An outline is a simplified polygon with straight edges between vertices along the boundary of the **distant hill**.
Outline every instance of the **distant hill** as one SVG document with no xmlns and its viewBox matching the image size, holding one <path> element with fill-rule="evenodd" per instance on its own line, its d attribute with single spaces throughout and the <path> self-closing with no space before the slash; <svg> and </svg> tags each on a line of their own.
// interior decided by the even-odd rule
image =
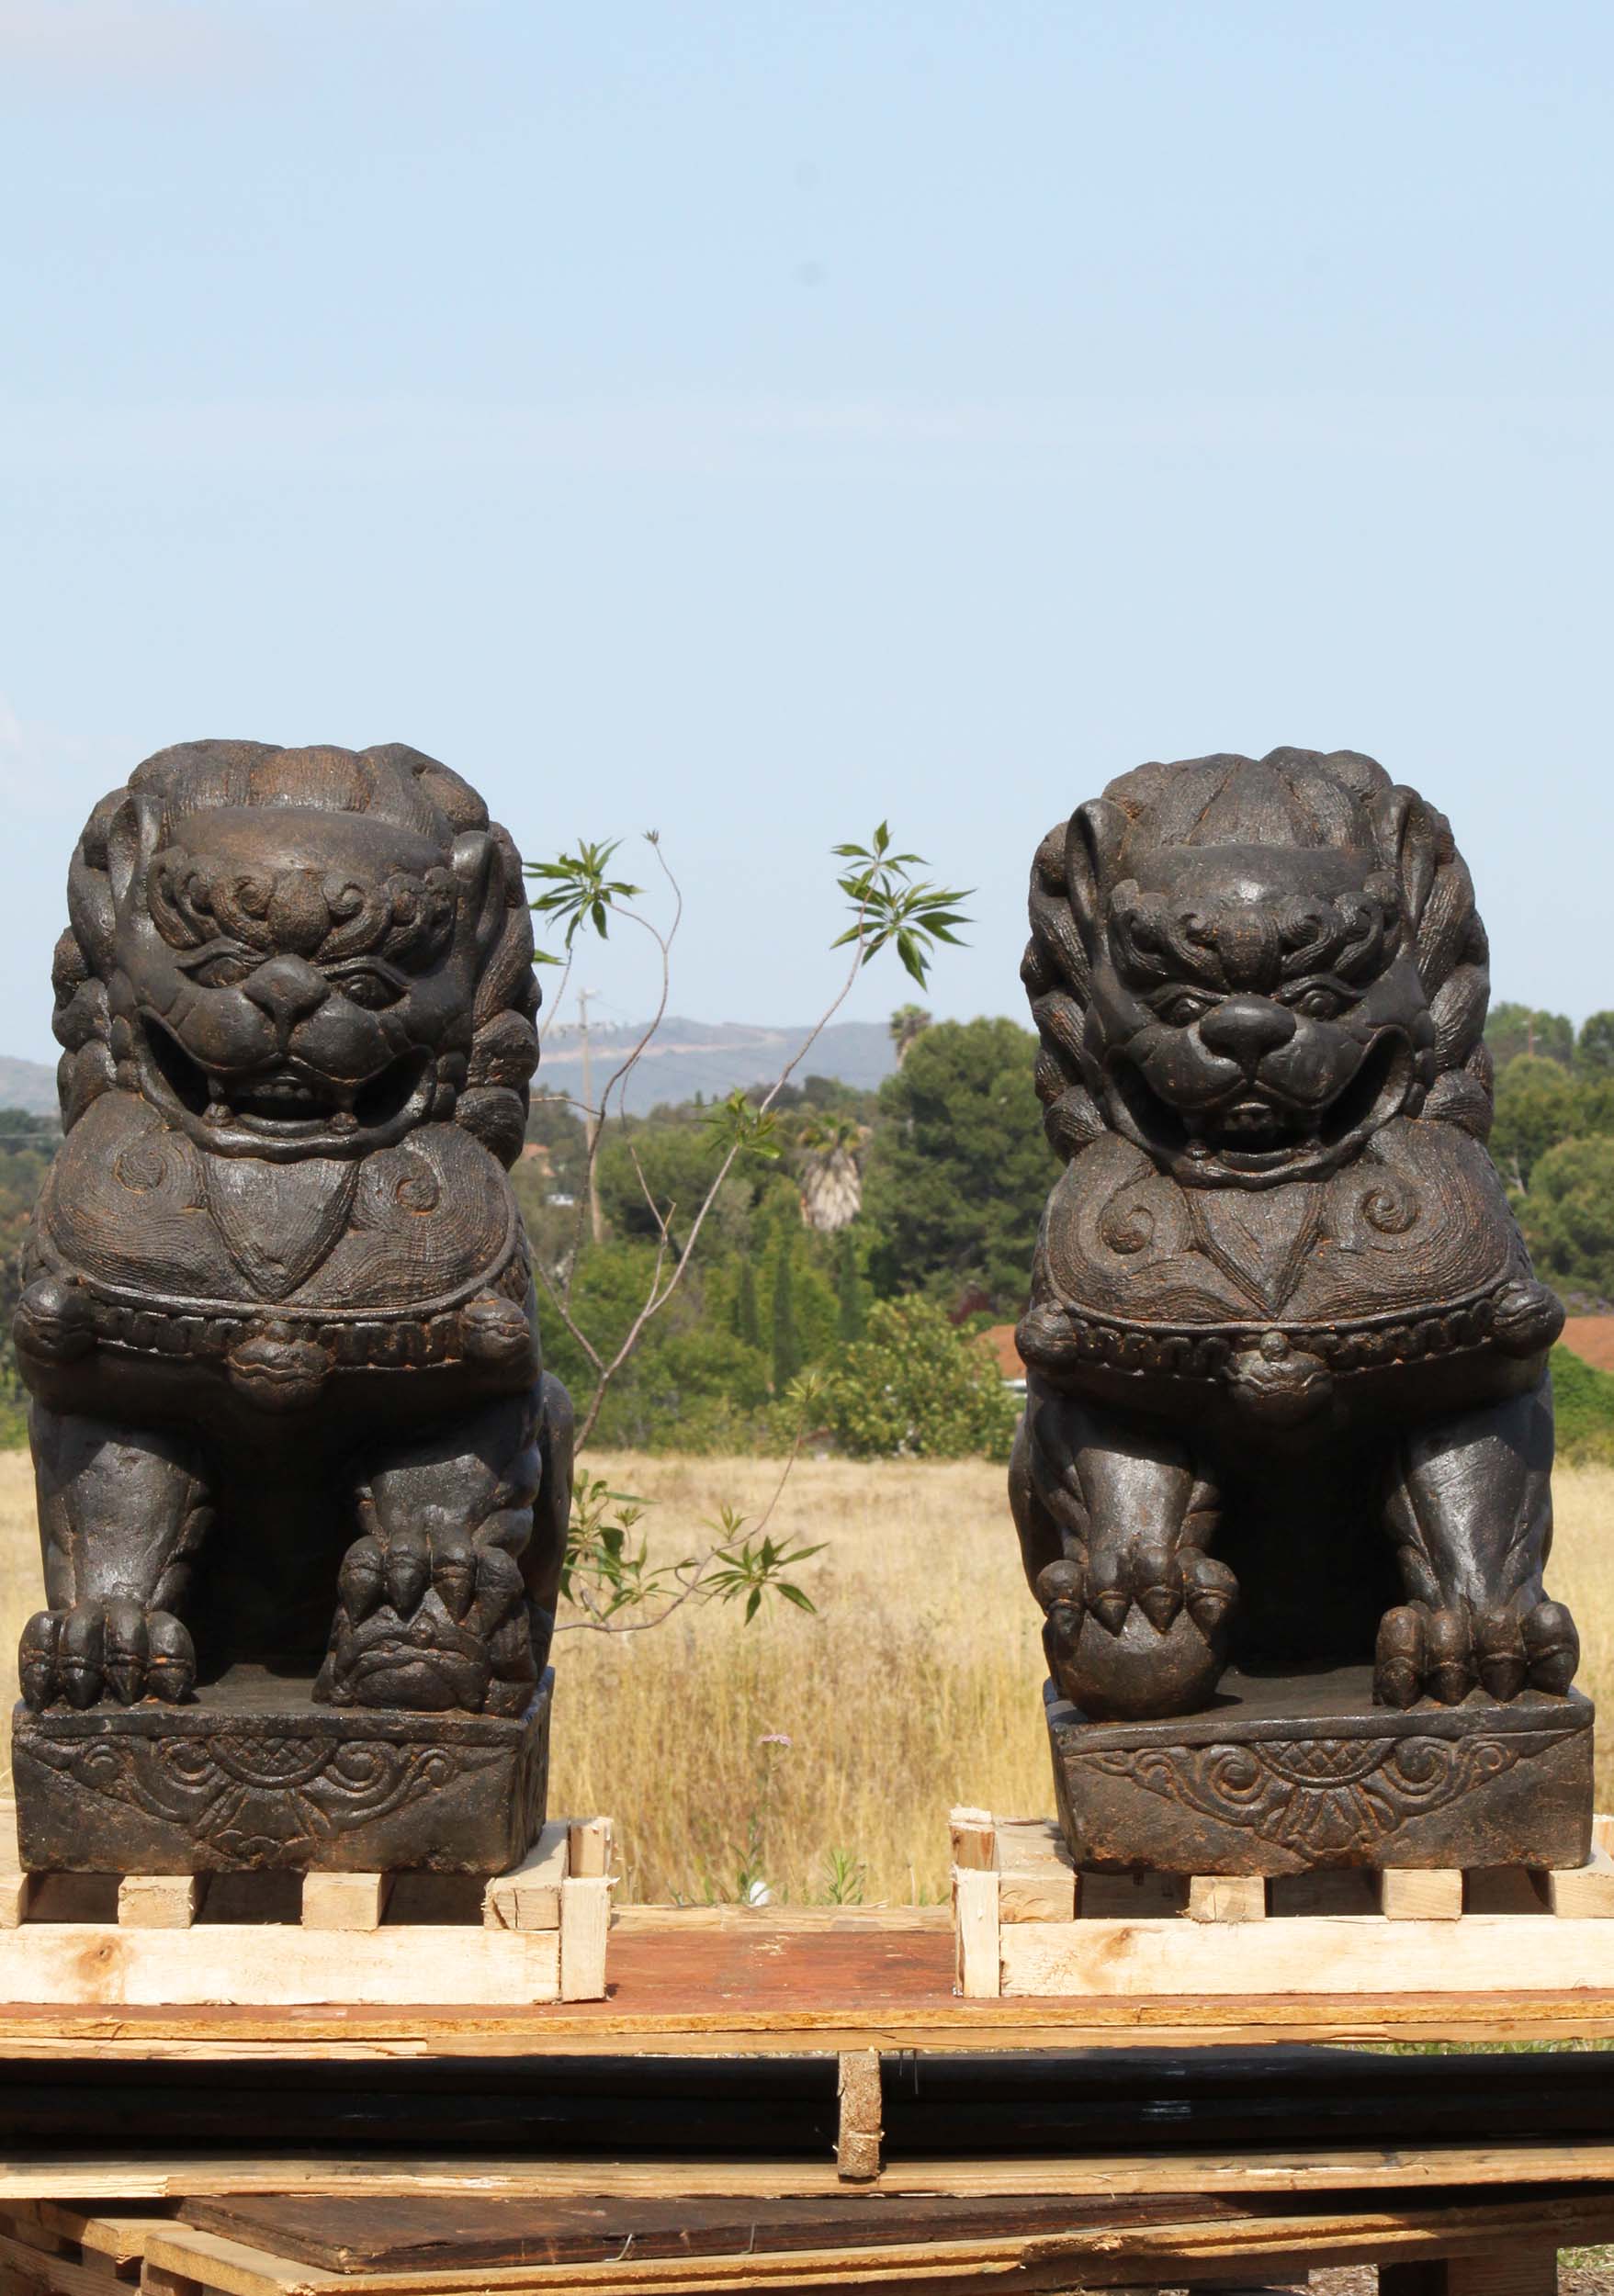
<svg viewBox="0 0 1614 2296">
<path fill-rule="evenodd" d="M 709 1024 L 670 1016 L 628 1080 L 626 1096 L 628 1112 L 641 1115 L 658 1104 L 720 1097 L 735 1088 L 770 1083 L 808 1032 L 808 1026 L 773 1028 L 729 1023 Z M 873 1088 L 893 1071 L 896 1058 L 884 1022 L 842 1022 L 828 1027 L 796 1075 L 797 1083 L 812 1073 L 863 1088 Z M 58 1111 L 55 1069 L 46 1064 L 0 1056 L 0 1106 L 52 1117 Z M 556 1024 L 545 1037 L 538 1085 L 581 1097 L 581 1046 L 577 1028 Z M 596 1096 L 644 1031 L 642 1025 L 592 1027 L 590 1046 Z"/>
<path fill-rule="evenodd" d="M 626 1084 L 626 1103 L 629 1113 L 643 1114 L 658 1104 L 722 1097 L 732 1090 L 772 1082 L 809 1032 L 808 1026 L 773 1028 L 728 1023 L 708 1024 L 669 1016 Z M 841 1022 L 828 1027 L 793 1078 L 797 1084 L 812 1073 L 863 1088 L 873 1088 L 895 1070 L 894 1052 L 885 1022 Z M 578 1029 L 556 1024 L 545 1037 L 537 1086 L 582 1097 L 582 1051 Z M 596 1098 L 643 1032 L 643 1025 L 590 1028 L 593 1091 Z"/>
<path fill-rule="evenodd" d="M 59 1113 L 55 1066 L 20 1058 L 0 1056 L 0 1109 L 12 1109 L 36 1115 L 54 1117 Z"/>
</svg>

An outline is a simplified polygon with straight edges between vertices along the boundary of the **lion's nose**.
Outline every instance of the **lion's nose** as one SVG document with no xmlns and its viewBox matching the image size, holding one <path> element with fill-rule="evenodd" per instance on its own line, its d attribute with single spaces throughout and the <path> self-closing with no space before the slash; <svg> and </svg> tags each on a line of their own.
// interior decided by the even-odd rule
<svg viewBox="0 0 1614 2296">
<path fill-rule="evenodd" d="M 1243 995 L 1226 999 L 1205 1015 L 1198 1027 L 1201 1040 L 1211 1051 L 1234 1060 L 1252 1075 L 1262 1057 L 1287 1043 L 1295 1033 L 1296 1022 L 1291 1011 L 1268 998 Z"/>
<path fill-rule="evenodd" d="M 300 958 L 281 955 L 258 967 L 243 985 L 246 995 L 273 1019 L 282 1034 L 316 1009 L 329 996 L 329 985 L 320 971 Z"/>
</svg>

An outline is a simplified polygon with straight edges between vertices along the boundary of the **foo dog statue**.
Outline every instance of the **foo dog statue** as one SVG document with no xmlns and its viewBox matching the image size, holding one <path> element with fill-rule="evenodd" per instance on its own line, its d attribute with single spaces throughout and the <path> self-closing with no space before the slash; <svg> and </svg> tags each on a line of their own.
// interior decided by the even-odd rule
<svg viewBox="0 0 1614 2296">
<path fill-rule="evenodd" d="M 1042 1044 L 1036 1077 L 1050 1140 L 1067 1163 L 1045 1211 L 1021 1339 L 1028 1403 L 1010 1482 L 1026 1570 L 1045 1613 L 1056 1773 L 1070 1845 L 1092 1862 L 1248 1872 L 1316 1863 L 1579 1863 L 1590 1844 L 1590 1707 L 1569 1691 L 1579 1651 L 1570 1614 L 1545 1594 L 1553 1419 L 1546 1359 L 1563 1311 L 1534 1276 L 1484 1143 L 1491 1118 L 1486 944 L 1468 873 L 1444 817 L 1362 755 L 1281 749 L 1259 761 L 1222 755 L 1131 771 L 1044 841 L 1033 866 L 1024 976 Z"/>
<path fill-rule="evenodd" d="M 129 1870 L 257 1863 L 498 1867 L 521 1855 L 542 1817 L 548 1650 L 570 1498 L 570 1406 L 541 1367 L 525 1240 L 504 1168 L 519 1154 L 536 1048 L 531 925 L 514 847 L 460 777 L 420 753 L 202 741 L 158 753 L 96 808 L 73 857 L 55 976 L 64 1143 L 41 1193 L 26 1248 L 14 1337 L 28 1389 L 48 1603 L 23 1632 L 16 1764 L 25 1863 Z"/>
</svg>

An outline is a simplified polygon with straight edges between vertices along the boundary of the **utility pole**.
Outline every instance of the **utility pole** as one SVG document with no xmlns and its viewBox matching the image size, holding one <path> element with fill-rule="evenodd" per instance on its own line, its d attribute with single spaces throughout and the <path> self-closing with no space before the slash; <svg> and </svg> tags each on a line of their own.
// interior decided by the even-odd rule
<svg viewBox="0 0 1614 2296">
<path fill-rule="evenodd" d="M 590 997 L 594 992 L 580 989 L 578 995 L 579 1019 L 587 1162 L 587 1180 L 591 1230 L 593 1242 L 598 1244 L 604 1242 L 604 1225 L 597 1186 L 596 1154 L 598 1138 L 602 1119 L 593 1101 L 591 1053 L 587 1007 Z"/>
</svg>

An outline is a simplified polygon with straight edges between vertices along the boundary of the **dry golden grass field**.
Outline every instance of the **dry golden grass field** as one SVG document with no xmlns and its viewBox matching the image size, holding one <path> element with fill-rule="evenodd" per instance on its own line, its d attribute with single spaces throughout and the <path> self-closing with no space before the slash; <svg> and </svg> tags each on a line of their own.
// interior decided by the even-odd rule
<svg viewBox="0 0 1614 2296">
<path fill-rule="evenodd" d="M 747 1627 L 735 1608 L 687 1610 L 651 1632 L 608 1635 L 574 1627 L 559 1637 L 552 1809 L 616 1816 L 626 1895 L 642 1899 L 728 1897 L 760 1874 L 776 1900 L 818 1901 L 860 1891 L 868 1902 L 936 1901 L 945 1891 L 947 1808 L 960 1800 L 1023 1814 L 1052 1809 L 1041 1720 L 1038 1615 L 1021 1580 L 999 1469 L 984 1464 L 806 1462 L 796 1467 L 770 1524 L 772 1533 L 826 1545 L 799 1572 L 818 1615 L 776 1605 Z M 1560 1469 L 1552 1589 L 1575 1609 L 1589 1654 L 1581 1680 L 1594 1698 L 1614 1697 L 1614 1469 Z M 588 1470 L 653 1503 L 651 1550 L 672 1558 L 712 1542 L 708 1525 L 726 1503 L 755 1522 L 778 1480 L 778 1461 L 593 1456 Z M 31 1484 L 26 1455 L 0 1453 L 0 1649 L 8 1675 L 19 1625 L 40 1598 Z M 1614 1751 L 1599 1761 L 1599 1806 L 1614 1801 Z"/>
</svg>

